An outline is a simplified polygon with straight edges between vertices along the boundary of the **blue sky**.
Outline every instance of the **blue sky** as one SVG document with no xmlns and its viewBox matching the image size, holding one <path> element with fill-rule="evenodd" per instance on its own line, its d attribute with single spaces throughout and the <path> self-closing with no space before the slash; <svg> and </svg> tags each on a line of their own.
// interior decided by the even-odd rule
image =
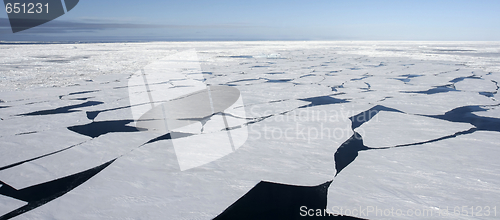
<svg viewBox="0 0 500 220">
<path fill-rule="evenodd" d="M 0 12 L 0 40 L 84 41 L 163 40 L 446 40 L 500 41 L 500 0 L 436 0 L 432 1 L 422 0 L 415 1 L 395 0 L 376 1 L 358 0 L 341 1 L 307 0 L 284 1 L 280 0 L 212 1 L 187 0 L 183 1 L 123 0 L 81 0 L 79 4 L 71 11 L 51 22 L 13 35 L 6 21 L 7 15 L 6 11 Z"/>
</svg>

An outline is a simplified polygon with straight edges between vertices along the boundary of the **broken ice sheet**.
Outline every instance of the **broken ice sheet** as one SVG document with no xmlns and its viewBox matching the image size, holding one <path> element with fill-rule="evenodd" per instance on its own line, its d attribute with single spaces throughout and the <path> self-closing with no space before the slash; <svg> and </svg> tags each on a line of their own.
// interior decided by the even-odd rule
<svg viewBox="0 0 500 220">
<path fill-rule="evenodd" d="M 31 116 L 26 116 L 10 118 L 0 121 L 0 133 L 2 137 L 7 137 L 16 135 L 21 134 L 46 131 L 53 129 L 60 129 L 75 125 L 75 123 L 84 123 L 88 121 L 84 112 L 74 112 L 72 113 L 64 114 L 64 118 L 59 115 Z"/>
<path fill-rule="evenodd" d="M 171 140 L 160 141 L 146 145 L 119 159 L 110 167 L 81 187 L 56 200 L 25 215 L 30 217 L 43 215 L 44 210 L 51 210 L 58 206 L 60 211 L 53 215 L 64 216 L 74 213 L 79 213 L 86 218 L 105 218 L 110 216 L 117 217 L 140 218 L 145 213 L 152 218 L 161 218 L 165 216 L 175 219 L 181 218 L 192 219 L 210 219 L 215 217 L 262 180 L 297 185 L 314 185 L 331 180 L 335 171 L 333 154 L 338 146 L 352 135 L 351 123 L 348 118 L 354 112 L 348 112 L 342 104 L 311 107 L 294 111 L 276 118 L 272 117 L 249 127 L 249 140 L 233 153 L 213 162 L 181 172 L 178 167 L 178 155 L 176 156 Z M 96 201 L 92 204 L 84 207 L 76 205 L 76 201 Z M 279 138 L 278 129 L 289 129 L 286 138 L 283 132 Z M 336 118 L 331 111 L 344 112 L 345 117 L 339 114 Z M 316 116 L 321 112 L 326 112 L 328 119 Z M 126 207 L 141 207 L 141 213 L 134 209 Z M 336 131 L 335 136 L 327 134 L 327 130 L 331 132 Z M 99 213 L 91 212 L 99 206 Z M 196 204 L 196 209 L 186 204 Z M 124 175 L 124 173 L 132 173 L 135 175 Z"/>
<path fill-rule="evenodd" d="M 2 92 L 2 98 L 10 108 L 2 108 L 0 112 L 12 111 L 12 115 L 46 109 L 44 108 L 18 110 L 18 106 L 33 102 L 56 101 L 60 95 L 66 95 L 61 99 L 68 102 L 70 97 L 84 98 L 91 94 L 97 98 L 89 101 L 100 101 L 104 104 L 59 117 L 19 117 L 9 123 L 0 124 L 0 136 L 13 135 L 22 132 L 38 131 L 40 127 L 50 124 L 49 128 L 62 128 L 90 123 L 84 111 L 96 111 L 128 106 L 127 78 L 152 61 L 184 49 L 195 47 L 200 48 L 205 83 L 215 85 L 237 80 L 251 80 L 237 82 L 248 113 L 253 103 L 261 108 L 256 112 L 261 113 L 268 109 L 283 112 L 309 103 L 298 100 L 328 96 L 338 99 L 348 99 L 349 103 L 307 107 L 299 110 L 313 110 L 318 109 L 333 110 L 341 106 L 354 106 L 354 110 L 345 118 L 348 122 L 331 126 L 350 125 L 348 117 L 365 111 L 378 104 L 414 114 L 439 115 L 461 106 L 472 105 L 496 105 L 495 97 L 487 97 L 474 91 L 452 92 L 431 95 L 402 93 L 398 91 L 423 91 L 447 84 L 456 78 L 472 76 L 474 70 L 466 70 L 465 64 L 498 69 L 498 62 L 489 64 L 483 58 L 479 63 L 467 57 L 444 55 L 426 56 L 419 47 L 413 43 L 381 43 L 385 51 L 375 50 L 380 47 L 360 43 L 276 42 L 182 43 L 155 43 L 148 44 L 82 44 L 83 50 L 71 50 L 71 53 L 95 53 L 91 65 L 82 66 L 74 65 L 57 66 L 59 72 L 72 72 L 81 71 L 95 82 L 83 84 L 74 78 L 53 77 L 50 81 L 59 85 L 69 82 L 79 82 L 80 86 L 42 89 L 34 92 Z M 166 215 L 174 219 L 210 219 L 216 216 L 263 179 L 288 184 L 318 185 L 334 175 L 333 151 L 344 141 L 317 140 L 313 138 L 299 141 L 280 139 L 276 140 L 256 139 L 249 141 L 235 152 L 211 163 L 184 172 L 180 170 L 172 141 L 161 137 L 120 158 L 101 173 L 67 194 L 19 217 L 30 219 L 45 219 L 49 218 L 66 219 L 76 216 L 88 219 L 164 219 Z M 68 170 L 78 172 L 87 166 L 81 166 L 82 161 L 96 163 L 102 158 L 130 149 L 126 139 L 139 133 L 127 133 L 122 135 L 113 136 L 118 141 L 98 154 L 88 153 L 92 158 L 72 156 L 68 159 L 57 157 L 63 165 L 53 162 L 59 167 L 51 168 L 57 176 L 64 174 L 62 166 L 68 166 Z M 377 182 L 394 179 L 390 172 L 357 181 L 349 181 L 345 191 L 341 188 L 329 188 L 337 193 L 353 193 L 349 189 L 358 185 L 372 191 L 391 191 L 391 187 L 385 187 Z M 293 127 L 296 122 L 277 122 L 276 118 L 271 117 L 253 125 L 261 125 L 253 128 L 260 132 Z M 268 80 L 295 79 L 312 73 L 326 77 L 318 84 L 294 85 L 293 81 L 268 83 Z M 103 112 L 96 117 L 95 121 L 123 120 L 130 119 L 128 108 Z M 345 91 L 357 93 L 340 95 L 331 89 L 355 78 L 361 84 L 346 87 Z M 365 159 L 366 152 L 372 154 L 382 150 L 360 151 L 360 157 L 342 171 L 335 181 L 350 173 L 350 167 Z M 229 56 L 250 56 L 281 53 L 285 59 L 249 58 L 229 58 Z M 451 147 L 438 156 L 429 155 L 436 160 L 447 160 L 448 154 L 453 153 L 455 148 Z M 32 50 L 17 51 L 17 60 L 38 52 Z M 341 202 L 349 199 L 363 201 L 367 194 L 358 194 L 351 197 L 342 198 Z M 458 146 L 476 146 L 476 141 L 454 142 Z M 406 82 L 394 78 L 406 78 L 402 75 L 423 75 Z M 489 75 L 478 74 L 486 80 L 498 80 L 497 73 Z M 186 133 L 200 130 L 201 125 L 197 124 L 192 129 L 184 128 L 178 130 Z M 299 122 L 300 126 L 313 127 L 322 125 L 315 122 Z M 404 171 L 411 172 L 425 165 L 415 161 L 413 166 Z M 100 89 L 99 92 L 66 96 L 70 93 Z M 489 43 L 473 47 L 498 48 L 497 44 Z M 472 114 L 493 114 L 487 116 L 496 117 L 493 109 Z M 384 204 L 399 204 L 399 199 L 384 200 Z M 46 52 L 41 50 L 54 45 L 35 46 L 41 54 Z M 28 87 L 36 87 L 33 80 L 24 81 Z M 424 162 L 427 154 L 433 149 L 429 149 L 420 156 Z M 45 89 L 55 91 L 46 96 L 42 93 Z M 453 164 L 454 169 L 463 169 L 462 164 Z M 421 146 L 412 146 L 393 149 L 402 150 Z M 451 62 L 444 62 L 437 59 L 456 59 Z M 267 107 L 265 103 L 282 100 L 288 101 L 272 103 Z M 405 183 L 415 179 L 402 179 L 398 182 Z M 53 50 L 53 53 L 65 53 L 65 50 Z M 367 86 L 365 82 L 370 85 L 370 92 L 365 92 Z M 98 73 L 93 71 L 94 66 L 101 69 Z M 47 66 L 49 70 L 53 70 L 53 63 Z M 317 77 L 311 79 L 310 83 L 316 83 Z M 407 191 L 400 190 L 402 198 Z M 29 170 L 19 170 L 30 175 Z M 172 83 L 183 87 L 187 84 Z M 99 140 L 96 144 L 108 144 Z M 14 71 L 5 74 L 20 74 Z M 47 80 L 42 77 L 34 81 Z M 373 77 L 364 78 L 367 73 Z M 180 70 L 188 73 L 192 70 Z M 382 194 L 379 201 L 385 198 Z M 27 100 L 15 101 L 22 98 Z"/>
<path fill-rule="evenodd" d="M 362 135 L 365 146 L 373 148 L 390 147 L 427 141 L 455 134 L 455 133 L 468 130 L 473 127 L 471 124 L 465 123 L 458 123 L 426 117 L 394 112 L 381 111 L 370 120 L 354 130 Z"/>
<path fill-rule="evenodd" d="M 497 85 L 493 82 L 489 80 L 479 79 L 473 79 L 467 78 L 469 79 L 465 79 L 462 81 L 455 83 L 455 88 L 458 90 L 476 92 L 495 92 L 497 89 Z"/>
<path fill-rule="evenodd" d="M 27 204 L 27 202 L 26 202 L 1 195 L 0 196 L 0 216 L 4 215 L 10 212 Z M 2 186 L 2 184 L 0 184 L 0 189 Z"/>
<path fill-rule="evenodd" d="M 379 104 L 389 107 L 397 109 L 410 114 L 435 115 L 443 114 L 446 112 L 458 107 L 469 105 L 495 105 L 497 103 L 489 98 L 476 93 L 468 92 L 449 92 L 445 93 L 439 93 L 430 95 L 422 94 L 414 94 L 402 93 L 389 99 L 380 102 Z"/>
<path fill-rule="evenodd" d="M 49 181 L 76 173 L 97 166 L 114 159 L 135 149 L 149 140 L 156 137 L 154 133 L 142 132 L 137 132 L 133 133 L 111 133 L 104 135 L 59 153 L 28 162 L 12 168 L 0 171 L 0 180 L 8 184 L 17 189 L 19 189 Z"/>
<path fill-rule="evenodd" d="M 425 219 L 444 219 L 437 213 L 449 207 L 449 212 L 453 212 L 453 208 L 457 206 L 496 206 L 500 200 L 500 174 L 496 171 L 500 169 L 498 141 L 498 132 L 479 131 L 472 134 L 463 135 L 458 137 L 437 142 L 415 146 L 378 150 L 360 151 L 358 158 L 337 176 L 329 189 L 328 198 L 328 207 L 337 206 L 350 209 L 369 206 L 381 209 L 401 209 L 404 213 L 410 209 L 429 209 L 433 211 L 433 215 L 426 216 Z M 470 216 L 454 216 L 453 219 L 470 219 Z M 370 219 L 385 219 L 387 217 L 370 215 Z M 415 217 L 400 216 L 396 219 L 415 219 Z"/>
<path fill-rule="evenodd" d="M 3 154 L 0 154 L 0 167 L 2 167 L 48 154 L 73 146 L 92 139 L 70 131 L 65 128 L 55 128 L 50 130 L 7 137 L 0 138 L 1 145 L 0 146 L 0 150 Z"/>
</svg>

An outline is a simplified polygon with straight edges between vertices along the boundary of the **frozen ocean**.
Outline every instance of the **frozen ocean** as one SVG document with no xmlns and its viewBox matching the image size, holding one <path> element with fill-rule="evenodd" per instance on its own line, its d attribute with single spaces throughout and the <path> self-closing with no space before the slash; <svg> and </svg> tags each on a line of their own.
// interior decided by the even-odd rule
<svg viewBox="0 0 500 220">
<path fill-rule="evenodd" d="M 231 42 L 185 42 L 34 44 L 0 43 L 0 219 L 283 219 L 322 218 L 355 219 L 497 219 L 500 215 L 500 65 L 500 42 L 321 42 L 235 41 Z"/>
</svg>

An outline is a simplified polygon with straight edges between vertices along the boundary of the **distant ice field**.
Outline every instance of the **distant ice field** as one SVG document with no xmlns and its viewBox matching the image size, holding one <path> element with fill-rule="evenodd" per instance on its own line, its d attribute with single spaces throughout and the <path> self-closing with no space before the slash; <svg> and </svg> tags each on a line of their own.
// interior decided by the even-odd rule
<svg viewBox="0 0 500 220">
<path fill-rule="evenodd" d="M 259 42 L 179 42 L 0 45 L 0 219 L 95 219 L 236 219 L 274 219 L 278 216 L 288 219 L 301 219 L 303 214 L 318 217 L 317 210 L 363 219 L 497 219 L 500 214 L 500 97 L 500 42 Z"/>
</svg>

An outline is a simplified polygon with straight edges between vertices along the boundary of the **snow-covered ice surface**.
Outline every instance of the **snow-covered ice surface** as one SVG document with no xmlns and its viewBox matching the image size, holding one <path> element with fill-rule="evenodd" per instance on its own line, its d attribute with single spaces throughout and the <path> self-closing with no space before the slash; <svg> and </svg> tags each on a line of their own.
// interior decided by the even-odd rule
<svg viewBox="0 0 500 220">
<path fill-rule="evenodd" d="M 301 218 L 301 207 L 320 209 L 349 216 L 370 219 L 494 219 L 500 217 L 500 162 L 500 112 L 498 91 L 500 79 L 500 43 L 496 42 L 155 42 L 145 43 L 0 45 L 0 219 L 115 219 L 281 219 Z M 196 96 L 210 97 L 211 116 L 198 109 L 195 117 L 168 118 L 169 125 L 183 125 L 164 130 L 140 127 L 142 115 L 150 108 L 185 109 L 172 105 Z M 217 88 L 239 101 L 227 103 L 227 110 L 217 108 Z M 207 91 L 183 97 L 179 91 Z M 195 106 L 205 105 L 202 99 L 195 99 Z M 365 213 L 370 208 L 378 208 L 380 212 Z M 452 215 L 458 206 L 461 216 Z M 192 111 L 174 113 L 188 116 Z M 394 209 L 389 215 L 383 212 Z"/>
</svg>

